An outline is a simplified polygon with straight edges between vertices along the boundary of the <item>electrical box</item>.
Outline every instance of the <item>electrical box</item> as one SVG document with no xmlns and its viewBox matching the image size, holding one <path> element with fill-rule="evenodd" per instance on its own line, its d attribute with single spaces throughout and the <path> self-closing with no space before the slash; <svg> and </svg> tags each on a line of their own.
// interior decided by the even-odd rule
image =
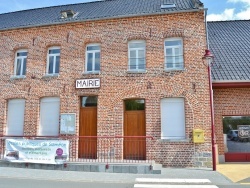
<svg viewBox="0 0 250 188">
<path fill-rule="evenodd" d="M 204 141 L 204 130 L 198 129 L 194 129 L 193 132 L 193 142 L 196 143 L 204 143 L 205 139 Z"/>
</svg>

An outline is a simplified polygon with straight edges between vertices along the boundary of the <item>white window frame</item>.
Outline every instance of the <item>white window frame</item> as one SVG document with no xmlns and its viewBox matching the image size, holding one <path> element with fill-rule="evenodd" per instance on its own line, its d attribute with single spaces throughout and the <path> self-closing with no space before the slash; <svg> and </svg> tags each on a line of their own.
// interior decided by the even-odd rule
<svg viewBox="0 0 250 188">
<path fill-rule="evenodd" d="M 20 49 L 22 50 L 17 50 L 15 54 L 15 58 L 14 69 L 14 76 L 17 77 L 24 77 L 26 75 L 27 65 L 27 58 L 28 52 L 26 49 Z M 21 65 L 20 74 L 17 74 L 17 64 L 18 60 L 21 60 Z M 26 52 L 27 54 L 26 56 L 17 56 L 18 53 L 24 53 L 22 52 Z M 23 74 L 24 68 L 24 61 L 26 58 L 25 74 Z"/>
<path fill-rule="evenodd" d="M 176 38 L 169 38 L 164 40 L 164 69 L 167 70 L 183 70 L 184 68 L 184 62 L 183 45 L 183 39 L 179 37 L 174 37 Z M 166 46 L 166 42 L 168 41 L 181 41 L 181 45 L 178 45 Z M 172 58 L 173 65 L 172 67 L 168 67 L 167 64 L 167 59 L 170 59 L 168 58 Z M 176 61 L 175 59 L 178 55 L 182 60 L 181 65 L 180 63 L 176 63 Z M 172 49 L 172 54 L 167 54 L 167 49 Z M 175 55 L 175 50 L 178 49 L 180 53 L 177 55 Z"/>
<path fill-rule="evenodd" d="M 88 73 L 98 73 L 100 72 L 101 64 L 101 45 L 97 43 L 91 43 L 93 44 L 88 44 L 86 47 L 85 58 L 86 56 L 85 61 L 85 72 Z M 93 55 L 92 64 L 92 69 L 90 70 L 86 69 L 88 68 L 88 54 L 92 54 Z M 95 61 L 96 55 L 94 54 L 99 53 L 100 53 L 99 70 L 95 70 L 96 67 L 94 66 L 96 66 Z M 87 50 L 89 49 L 87 48 L 93 46 L 98 46 L 99 48 L 99 50 Z"/>
<path fill-rule="evenodd" d="M 128 70 L 131 71 L 145 71 L 146 69 L 146 42 L 143 40 L 133 40 L 128 43 Z M 142 50 L 144 51 L 144 68 L 142 69 L 139 68 L 139 51 Z M 136 53 L 136 58 L 135 56 L 136 62 L 136 67 L 131 69 L 131 60 L 130 62 L 131 56 L 131 51 L 135 51 Z M 139 43 L 144 44 L 144 47 L 131 47 L 130 44 L 134 44 L 135 43 Z"/>
<path fill-rule="evenodd" d="M 25 107 L 25 99 L 11 99 L 9 100 L 8 101 L 8 107 L 7 118 L 6 135 L 13 136 L 22 136 L 23 134 L 24 123 Z"/>
<path fill-rule="evenodd" d="M 185 131 L 186 133 L 185 120 L 185 99 L 183 98 L 164 98 L 162 99 L 161 100 L 161 139 L 174 140 L 185 140 L 186 138 Z M 173 109 L 173 105 L 175 105 L 174 107 Z"/>
<path fill-rule="evenodd" d="M 59 57 L 60 57 L 61 52 L 61 50 L 59 46 L 54 46 L 49 48 L 48 47 L 47 56 L 47 64 L 46 71 L 46 75 L 58 75 L 60 71 L 60 59 L 59 62 L 58 73 L 54 72 L 56 71 L 56 58 Z M 53 57 L 53 72 L 51 73 L 49 73 L 49 67 L 50 61 L 49 63 L 50 57 Z M 49 54 L 50 49 L 51 50 L 58 50 L 59 48 L 60 52 L 60 53 L 57 53 Z"/>
</svg>

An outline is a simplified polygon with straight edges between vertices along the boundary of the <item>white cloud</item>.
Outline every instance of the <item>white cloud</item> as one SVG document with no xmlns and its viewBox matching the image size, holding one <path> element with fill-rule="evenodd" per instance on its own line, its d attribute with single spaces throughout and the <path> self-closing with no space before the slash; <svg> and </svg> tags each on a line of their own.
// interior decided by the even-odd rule
<svg viewBox="0 0 250 188">
<path fill-rule="evenodd" d="M 234 10 L 236 9 L 225 9 L 225 11 L 223 13 L 219 14 L 211 14 L 207 16 L 207 21 L 217 21 L 228 20 L 232 20 L 234 17 Z"/>
<path fill-rule="evenodd" d="M 223 12 L 219 14 L 210 14 L 207 16 L 207 20 L 210 21 L 215 21 L 232 20 L 243 20 L 250 19 L 250 0 L 227 0 L 227 3 L 241 3 L 243 4 L 240 10 L 239 10 L 235 8 L 231 9 L 225 9 L 224 12 Z"/>
<path fill-rule="evenodd" d="M 241 19 L 242 20 L 246 19 L 250 19 L 250 7 L 248 8 L 247 9 L 240 12 L 235 15 L 236 19 Z"/>
<path fill-rule="evenodd" d="M 227 2 L 236 3 L 243 3 L 250 4 L 250 0 L 227 0 Z"/>
</svg>

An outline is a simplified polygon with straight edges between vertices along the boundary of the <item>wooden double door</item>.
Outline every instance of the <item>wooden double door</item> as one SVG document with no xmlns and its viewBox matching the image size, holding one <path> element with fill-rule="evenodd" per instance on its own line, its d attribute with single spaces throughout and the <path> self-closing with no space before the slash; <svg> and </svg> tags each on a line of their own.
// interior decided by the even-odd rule
<svg viewBox="0 0 250 188">
<path fill-rule="evenodd" d="M 124 116 L 124 130 L 123 153 L 123 158 L 131 160 L 146 160 L 146 141 L 145 112 L 144 107 L 140 107 L 140 109 L 132 109 L 127 110 L 125 107 Z M 82 102 L 80 109 L 79 134 L 79 139 L 78 158 L 94 159 L 98 158 L 97 157 L 97 102 L 95 105 L 94 99 L 90 100 L 88 96 L 87 99 L 83 97 Z M 88 104 L 88 100 L 90 101 Z"/>
</svg>

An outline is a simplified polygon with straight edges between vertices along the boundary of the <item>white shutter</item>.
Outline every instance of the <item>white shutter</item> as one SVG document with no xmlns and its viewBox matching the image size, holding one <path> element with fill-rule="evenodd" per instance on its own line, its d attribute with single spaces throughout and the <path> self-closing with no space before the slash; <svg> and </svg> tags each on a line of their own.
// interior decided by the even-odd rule
<svg viewBox="0 0 250 188">
<path fill-rule="evenodd" d="M 25 105 L 25 99 L 12 99 L 8 101 L 8 109 L 7 120 L 6 135 L 11 135 L 22 136 L 23 134 L 24 121 Z"/>
<path fill-rule="evenodd" d="M 37 133 L 41 136 L 58 136 L 59 132 L 59 122 L 60 104 L 60 99 L 57 97 L 47 97 L 41 99 L 40 110 L 40 120 L 39 133 Z"/>
<path fill-rule="evenodd" d="M 166 98 L 161 100 L 161 138 L 164 139 L 185 139 L 185 115 L 184 102 L 184 98 Z"/>
</svg>

